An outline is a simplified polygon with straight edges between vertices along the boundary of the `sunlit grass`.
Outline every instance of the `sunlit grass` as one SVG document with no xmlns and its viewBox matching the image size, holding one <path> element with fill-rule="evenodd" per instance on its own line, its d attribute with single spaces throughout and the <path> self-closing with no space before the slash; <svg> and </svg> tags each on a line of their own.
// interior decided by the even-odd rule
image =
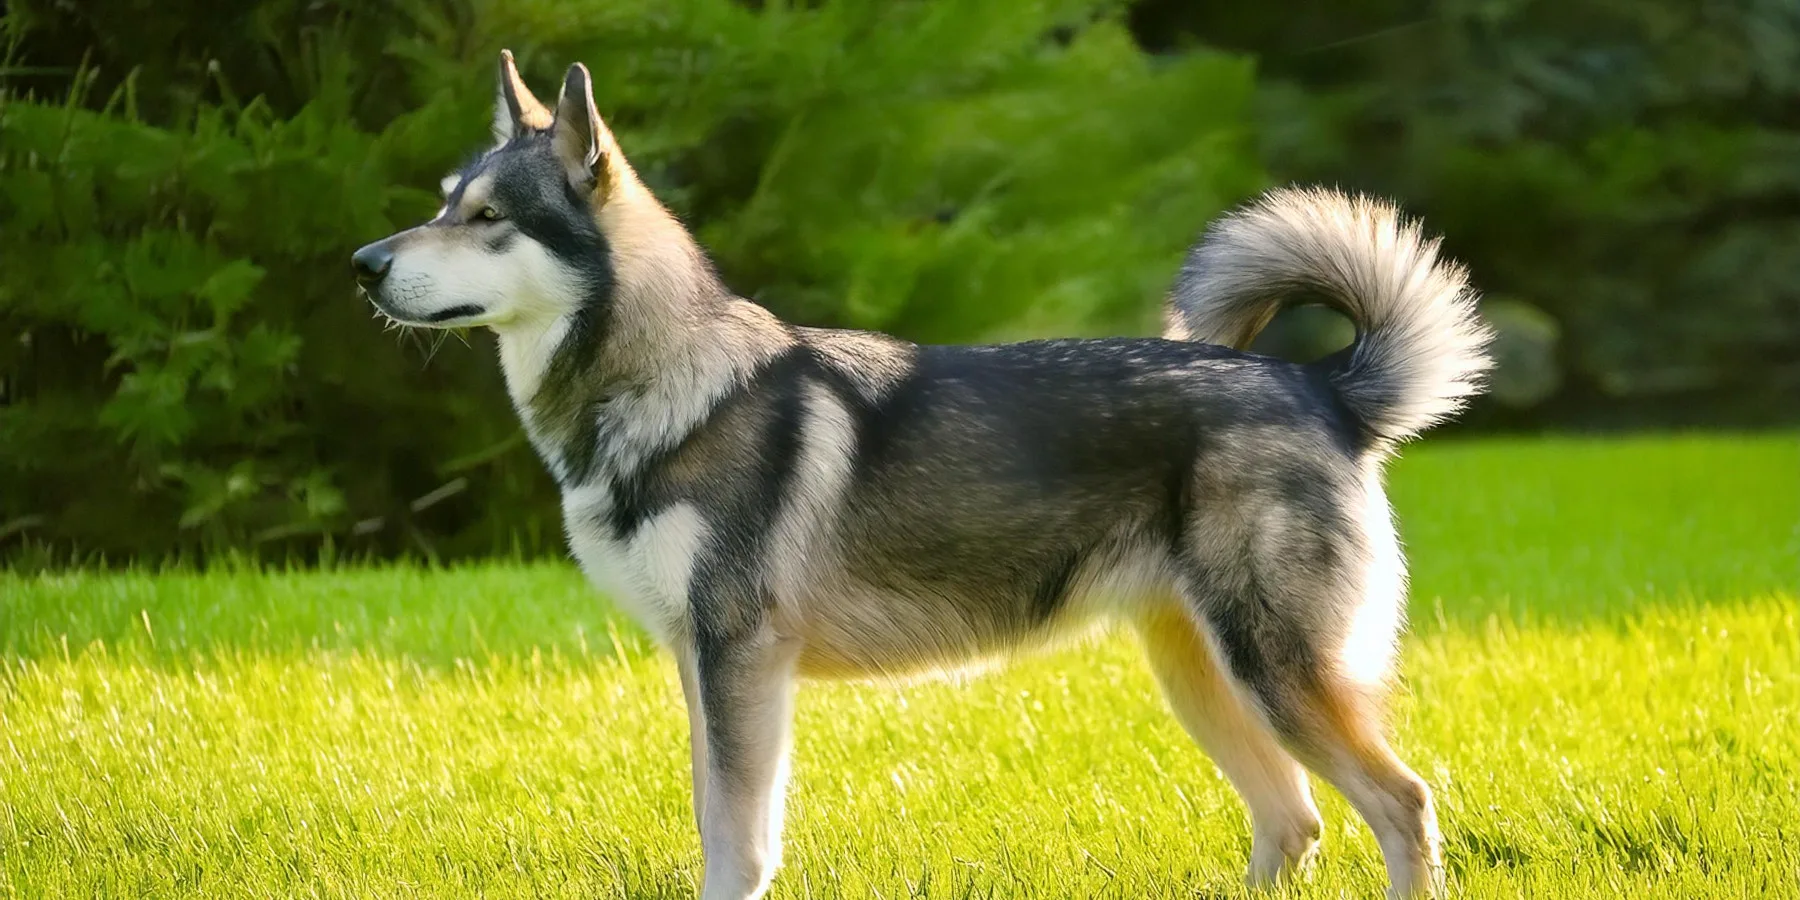
<svg viewBox="0 0 1800 900">
<path fill-rule="evenodd" d="M 327 572 L 0 576 L 0 897 L 682 897 L 693 892 L 699 854 L 688 801 L 685 720 L 672 667 L 628 625 L 614 622 L 569 567 L 549 564 Z M 1791 894 L 1800 860 L 1800 440 L 1782 437 L 1423 446 L 1395 465 L 1393 490 L 1417 576 L 1396 721 L 1403 754 L 1437 787 L 1453 881 L 1470 897 L 1737 897 Z M 1168 716 L 1131 642 L 1121 635 L 1037 659 L 964 685 L 816 685 L 803 692 L 782 897 L 1236 897 L 1249 834 L 1239 801 Z M 1371 896 L 1383 882 L 1374 843 L 1339 798 L 1322 790 L 1327 842 L 1316 874 L 1292 896 Z"/>
</svg>

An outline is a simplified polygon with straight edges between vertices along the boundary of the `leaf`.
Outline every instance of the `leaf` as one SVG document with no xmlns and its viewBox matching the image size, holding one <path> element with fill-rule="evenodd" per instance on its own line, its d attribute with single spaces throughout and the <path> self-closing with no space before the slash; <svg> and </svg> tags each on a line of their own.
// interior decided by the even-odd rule
<svg viewBox="0 0 1800 900">
<path fill-rule="evenodd" d="M 249 303 L 255 289 L 265 276 L 265 270 L 246 259 L 235 259 L 214 271 L 197 289 L 196 296 L 211 306 L 215 324 L 222 325 L 234 313 Z"/>
<path fill-rule="evenodd" d="M 100 421 L 115 430 L 120 436 L 154 446 L 172 446 L 180 444 L 189 434 L 193 424 L 193 417 L 186 405 L 188 381 L 177 373 L 155 368 L 147 368 L 125 374 L 112 398 L 100 409 Z"/>
</svg>

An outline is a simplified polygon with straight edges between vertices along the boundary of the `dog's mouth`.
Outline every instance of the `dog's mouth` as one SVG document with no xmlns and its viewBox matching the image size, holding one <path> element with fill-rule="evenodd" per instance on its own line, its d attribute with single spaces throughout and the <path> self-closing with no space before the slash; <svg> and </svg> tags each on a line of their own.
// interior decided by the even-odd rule
<svg viewBox="0 0 1800 900">
<path fill-rule="evenodd" d="M 482 315 L 485 311 L 483 307 L 472 304 L 462 304 L 435 311 L 421 317 L 396 310 L 376 292 L 363 287 L 362 292 L 379 313 L 395 324 L 409 327 L 441 326 Z"/>
<path fill-rule="evenodd" d="M 470 304 L 464 304 L 438 311 L 426 317 L 425 322 L 429 324 L 441 324 L 463 318 L 470 318 L 481 315 L 484 310 L 478 306 Z"/>
</svg>

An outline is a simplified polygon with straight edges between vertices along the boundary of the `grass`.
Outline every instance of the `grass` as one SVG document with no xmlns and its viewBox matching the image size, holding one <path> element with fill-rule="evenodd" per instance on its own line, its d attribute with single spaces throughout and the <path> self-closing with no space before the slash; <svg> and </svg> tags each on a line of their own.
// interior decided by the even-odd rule
<svg viewBox="0 0 1800 900">
<path fill-rule="evenodd" d="M 568 565 L 514 564 L 432 571 L 403 567 L 331 571 L 0 575 L 0 897 L 688 897 L 699 856 L 688 805 L 685 720 L 672 667 L 631 626 L 613 620 Z M 1452 444 L 1416 448 L 1394 466 L 1392 490 L 1414 562 L 1413 622 L 1396 716 L 1401 751 L 1438 789 L 1453 883 L 1470 897 L 1794 897 L 1800 848 L 1800 439 L 1769 437 Z M 963 684 L 813 686 L 802 692 L 787 864 L 776 897 L 1236 897 L 1250 838 L 1232 791 L 1168 716 L 1129 638 L 1114 635 Z M 1324 789 L 1325 855 L 1296 897 L 1371 896 L 1383 882 L 1374 842 L 1340 799 Z"/>
</svg>

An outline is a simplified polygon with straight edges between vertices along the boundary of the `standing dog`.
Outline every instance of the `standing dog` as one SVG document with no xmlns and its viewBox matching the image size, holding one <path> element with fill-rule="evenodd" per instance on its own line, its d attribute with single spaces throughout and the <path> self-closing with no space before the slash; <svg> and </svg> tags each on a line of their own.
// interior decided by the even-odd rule
<svg viewBox="0 0 1800 900">
<path fill-rule="evenodd" d="M 792 326 L 723 287 L 700 247 L 637 178 L 596 109 L 586 68 L 570 68 L 554 111 L 537 102 L 503 53 L 493 149 L 443 183 L 446 204 L 433 220 L 364 247 L 353 256 L 357 280 L 380 311 L 403 325 L 492 327 L 507 385 L 529 438 L 561 487 L 567 538 L 585 573 L 675 653 L 690 717 L 695 810 L 704 847 L 706 900 L 760 897 L 778 865 L 794 686 L 799 676 L 893 675 L 941 670 L 1012 653 L 1104 617 L 1133 623 L 1175 714 L 1244 796 L 1254 818 L 1249 880 L 1270 883 L 1310 857 L 1322 828 L 1305 773 L 1308 768 L 1339 788 L 1377 834 L 1395 894 L 1431 893 L 1443 877 L 1431 792 L 1388 748 L 1378 710 L 1400 623 L 1405 574 L 1380 475 L 1393 446 L 1456 412 L 1489 366 L 1465 275 L 1385 205 L 1324 192 L 1280 191 L 1217 223 L 1189 257 L 1169 300 L 1167 339 L 1047 340 L 1000 346 L 920 346 L 881 334 Z M 1282 304 L 1304 293 L 1331 304 L 1355 321 L 1359 337 L 1346 351 L 1307 366 L 1239 352 Z"/>
</svg>

